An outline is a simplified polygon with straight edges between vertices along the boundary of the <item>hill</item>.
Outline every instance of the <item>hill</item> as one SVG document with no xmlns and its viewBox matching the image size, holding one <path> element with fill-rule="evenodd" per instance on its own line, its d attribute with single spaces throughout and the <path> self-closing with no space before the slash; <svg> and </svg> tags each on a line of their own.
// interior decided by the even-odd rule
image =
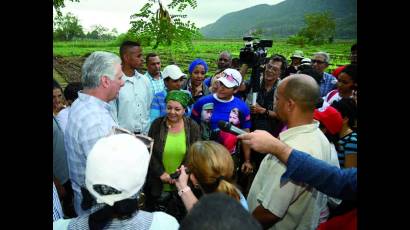
<svg viewBox="0 0 410 230">
<path fill-rule="evenodd" d="M 271 5 L 263 4 L 254 6 L 240 11 L 229 13 L 223 16 L 214 23 L 208 25 L 200 29 L 201 33 L 207 38 L 239 38 L 252 32 L 258 29 L 262 29 L 264 37 L 269 38 L 276 37 L 283 38 L 297 33 L 301 28 L 305 26 L 304 19 L 304 14 L 317 12 L 330 11 L 336 22 L 336 38 L 343 39 L 356 39 L 357 33 L 357 0 L 287 0 L 275 5 Z"/>
</svg>

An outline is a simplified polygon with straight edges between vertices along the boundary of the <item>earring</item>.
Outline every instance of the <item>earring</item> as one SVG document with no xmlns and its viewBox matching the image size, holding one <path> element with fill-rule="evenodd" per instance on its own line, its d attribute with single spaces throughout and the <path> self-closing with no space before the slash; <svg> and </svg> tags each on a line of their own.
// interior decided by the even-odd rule
<svg viewBox="0 0 410 230">
<path fill-rule="evenodd" d="M 201 188 L 200 187 L 199 184 L 194 184 L 194 188 L 197 189 Z"/>
</svg>

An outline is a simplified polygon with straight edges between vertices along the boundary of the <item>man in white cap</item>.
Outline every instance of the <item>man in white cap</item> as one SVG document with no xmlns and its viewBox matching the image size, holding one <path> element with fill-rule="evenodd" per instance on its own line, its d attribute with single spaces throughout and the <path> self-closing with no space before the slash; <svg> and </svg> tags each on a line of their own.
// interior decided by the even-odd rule
<svg viewBox="0 0 410 230">
<path fill-rule="evenodd" d="M 250 117 L 250 111 L 246 104 L 240 99 L 233 96 L 238 90 L 238 88 L 242 81 L 242 76 L 236 69 L 227 68 L 221 73 L 222 75 L 216 82 L 218 85 L 216 92 L 213 94 L 208 95 L 201 98 L 195 103 L 192 110 L 191 117 L 199 124 L 201 124 L 201 114 L 205 104 L 213 104 L 213 111 L 209 122 L 211 133 L 210 139 L 218 142 L 224 145 L 231 153 L 235 162 L 235 166 L 239 166 L 239 155 L 238 157 L 239 149 L 236 148 L 237 144 L 237 140 L 236 136 L 230 133 L 220 130 L 218 126 L 218 121 L 230 122 L 230 114 L 239 111 L 239 123 L 233 122 L 235 126 L 248 132 L 251 126 Z M 253 168 L 250 162 L 250 148 L 246 145 L 242 145 L 244 156 L 244 162 L 241 168 L 244 173 L 252 173 Z M 205 130 L 201 130 L 202 133 Z"/>
<path fill-rule="evenodd" d="M 185 92 L 190 95 L 192 94 L 189 91 L 181 89 L 183 84 L 184 79 L 186 78 L 186 74 L 182 72 L 180 68 L 176 65 L 169 65 L 164 68 L 162 74 L 162 78 L 163 76 L 165 86 L 165 90 L 162 91 L 155 94 L 151 104 L 150 113 L 150 120 L 151 124 L 156 118 L 166 115 L 166 104 L 165 100 L 168 91 L 175 90 L 180 90 Z M 186 115 L 189 116 L 191 108 L 187 107 Z"/>
<path fill-rule="evenodd" d="M 144 184 L 151 155 L 149 153 L 145 144 L 134 136 L 129 134 L 118 134 L 102 138 L 95 144 L 90 153 L 87 160 L 85 179 L 86 189 L 82 190 L 84 194 L 83 205 L 91 208 L 91 214 L 82 215 L 73 219 L 60 219 L 53 223 L 53 229 L 178 229 L 179 225 L 175 218 L 163 212 L 154 212 L 152 213 L 139 210 L 138 200 L 138 196 Z"/>
</svg>

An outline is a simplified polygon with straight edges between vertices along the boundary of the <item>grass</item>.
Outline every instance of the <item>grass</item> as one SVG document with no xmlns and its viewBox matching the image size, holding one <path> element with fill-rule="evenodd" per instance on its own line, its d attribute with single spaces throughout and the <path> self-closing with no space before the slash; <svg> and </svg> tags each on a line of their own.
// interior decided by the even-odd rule
<svg viewBox="0 0 410 230">
<path fill-rule="evenodd" d="M 191 48 L 181 45 L 173 45 L 169 47 L 159 46 L 155 51 L 150 47 L 143 47 L 144 54 L 152 52 L 159 53 L 163 67 L 171 63 L 175 63 L 181 66 L 183 70 L 187 70 L 190 62 L 196 58 L 202 58 L 207 62 L 211 73 L 216 70 L 216 60 L 220 52 L 226 50 L 232 53 L 233 57 L 239 57 L 240 49 L 244 47 L 244 42 L 241 40 L 227 39 L 229 40 L 213 39 L 194 40 Z M 273 46 L 268 49 L 268 56 L 275 53 L 282 54 L 289 59 L 294 50 L 303 50 L 305 57 L 312 57 L 313 53 L 320 51 L 324 51 L 329 53 L 331 57 L 331 63 L 328 69 L 329 72 L 341 65 L 349 64 L 350 47 L 355 41 L 350 40 L 338 41 L 332 44 L 320 45 L 321 46 L 308 45 L 301 47 L 297 45 L 288 44 L 283 40 L 273 41 Z M 83 56 L 98 50 L 112 52 L 118 54 L 119 44 L 113 40 L 106 41 L 86 40 L 79 41 L 59 42 L 60 41 L 53 42 L 53 51 L 54 55 L 64 57 Z"/>
</svg>

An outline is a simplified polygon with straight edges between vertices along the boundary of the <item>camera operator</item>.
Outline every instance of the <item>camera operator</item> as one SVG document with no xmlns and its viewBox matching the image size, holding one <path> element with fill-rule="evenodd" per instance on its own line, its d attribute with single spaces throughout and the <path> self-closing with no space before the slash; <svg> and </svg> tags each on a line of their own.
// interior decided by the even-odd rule
<svg viewBox="0 0 410 230">
<path fill-rule="evenodd" d="M 251 120 L 252 126 L 251 130 L 253 131 L 257 129 L 261 130 L 265 130 L 274 136 L 277 137 L 284 125 L 278 118 L 277 120 L 276 114 L 273 110 L 275 92 L 278 85 L 281 80 L 280 77 L 284 70 L 284 65 L 283 58 L 277 55 L 273 55 L 268 59 L 268 63 L 264 67 L 263 71 L 260 76 L 259 81 L 261 87 L 257 94 L 256 103 L 254 104 L 250 103 L 249 97 L 252 97 L 252 89 L 250 94 L 248 94 L 248 104 L 251 110 Z M 254 164 L 255 171 L 255 175 L 263 158 L 265 155 L 256 151 L 251 150 L 251 160 Z M 252 183 L 253 176 L 245 187 L 249 187 L 244 191 L 247 191 Z M 242 70 L 243 70 L 247 67 L 243 67 Z"/>
</svg>

